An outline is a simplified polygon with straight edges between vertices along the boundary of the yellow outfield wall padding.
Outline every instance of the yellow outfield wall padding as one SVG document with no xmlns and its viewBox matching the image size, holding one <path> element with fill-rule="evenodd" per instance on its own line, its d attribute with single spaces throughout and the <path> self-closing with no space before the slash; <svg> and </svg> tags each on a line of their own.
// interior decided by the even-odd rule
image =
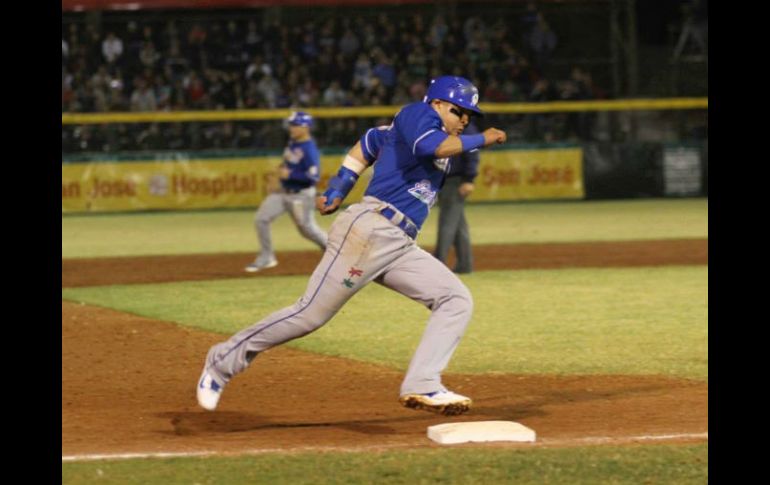
<svg viewBox="0 0 770 485">
<path fill-rule="evenodd" d="M 126 162 L 90 162 L 62 164 L 62 212 L 67 213 L 181 209 L 227 208 L 258 206 L 267 194 L 281 160 L 280 156 L 242 158 L 181 160 L 161 160 Z M 492 201 L 538 199 L 575 199 L 584 197 L 583 172 L 583 154 L 580 148 L 533 150 L 496 150 L 482 153 L 475 190 L 470 201 Z M 321 179 L 318 187 L 325 188 L 329 180 L 338 170 L 342 157 L 338 155 L 321 156 Z M 372 176 L 372 168 L 364 172 L 345 202 L 350 203 L 360 200 Z"/>
<path fill-rule="evenodd" d="M 486 113 L 493 114 L 544 113 L 551 112 L 609 111 L 665 110 L 708 109 L 708 98 L 662 98 L 660 99 L 634 99 L 579 101 L 561 101 L 530 103 L 480 103 L 479 107 Z M 291 109 L 277 109 L 273 110 L 237 110 L 154 112 L 71 113 L 62 113 L 62 125 L 77 124 L 142 123 L 156 122 L 233 121 L 280 120 L 289 116 Z M 393 117 L 401 106 L 365 106 L 363 107 L 335 107 L 303 108 L 303 110 L 318 118 Z"/>
</svg>

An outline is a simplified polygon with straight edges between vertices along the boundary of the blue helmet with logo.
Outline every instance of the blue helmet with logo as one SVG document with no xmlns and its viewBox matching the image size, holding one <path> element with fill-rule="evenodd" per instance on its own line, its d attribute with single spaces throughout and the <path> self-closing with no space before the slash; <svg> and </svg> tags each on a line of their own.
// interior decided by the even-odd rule
<svg viewBox="0 0 770 485">
<path fill-rule="evenodd" d="M 291 114 L 287 119 L 288 125 L 303 126 L 307 126 L 309 127 L 313 125 L 313 119 L 311 115 L 307 113 L 300 111 L 296 111 L 291 113 Z"/>
<path fill-rule="evenodd" d="M 450 102 L 460 107 L 474 112 L 480 115 L 484 115 L 477 106 L 479 97 L 478 90 L 470 81 L 464 78 L 455 76 L 442 76 L 432 80 L 428 87 L 424 102 L 429 102 L 434 99 Z"/>
</svg>

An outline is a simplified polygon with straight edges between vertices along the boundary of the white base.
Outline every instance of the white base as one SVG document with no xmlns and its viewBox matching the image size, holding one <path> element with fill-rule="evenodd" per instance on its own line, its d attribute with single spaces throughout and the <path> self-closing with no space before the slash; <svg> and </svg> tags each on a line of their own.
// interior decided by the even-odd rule
<svg viewBox="0 0 770 485">
<path fill-rule="evenodd" d="M 508 441 L 517 442 L 534 442 L 536 437 L 534 430 L 515 422 L 507 421 L 480 421 L 474 422 L 448 423 L 427 427 L 428 438 L 440 444 L 453 444 L 471 442 Z"/>
</svg>

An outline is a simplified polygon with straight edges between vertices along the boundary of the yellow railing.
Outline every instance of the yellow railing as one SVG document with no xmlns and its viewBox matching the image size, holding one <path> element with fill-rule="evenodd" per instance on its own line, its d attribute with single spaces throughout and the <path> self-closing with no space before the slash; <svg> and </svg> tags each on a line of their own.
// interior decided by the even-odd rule
<svg viewBox="0 0 770 485">
<path fill-rule="evenodd" d="M 486 113 L 497 114 L 542 113 L 588 111 L 625 111 L 708 109 L 708 98 L 663 98 L 661 99 L 633 99 L 582 101 L 561 101 L 530 103 L 482 103 L 478 106 Z M 253 110 L 182 111 L 85 113 L 62 113 L 62 124 L 87 124 L 169 122 L 213 121 L 239 121 L 278 120 L 286 118 L 292 110 L 288 109 L 260 109 Z M 392 117 L 401 106 L 365 106 L 363 107 L 329 107 L 303 108 L 303 110 L 318 118 L 383 117 Z"/>
</svg>

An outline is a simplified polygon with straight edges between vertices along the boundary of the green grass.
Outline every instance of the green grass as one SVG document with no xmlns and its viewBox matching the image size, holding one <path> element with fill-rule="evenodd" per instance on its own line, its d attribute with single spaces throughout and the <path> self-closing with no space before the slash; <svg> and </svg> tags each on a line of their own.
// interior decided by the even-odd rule
<svg viewBox="0 0 770 485">
<path fill-rule="evenodd" d="M 557 449 L 537 448 L 502 449 L 496 448 L 457 448 L 369 453 L 334 453 L 272 454 L 256 456 L 105 461 L 62 464 L 62 483 L 70 485 L 98 483 L 103 484 L 271 484 L 311 485 L 324 484 L 450 484 L 473 485 L 512 484 L 522 485 L 559 484 L 579 485 L 610 484 L 704 484 L 708 482 L 708 444 L 693 445 L 619 446 L 602 446 Z"/>
<path fill-rule="evenodd" d="M 576 374 L 661 374 L 701 379 L 708 376 L 708 267 L 702 266 L 640 268 L 503 271 L 478 272 L 462 276 L 474 296 L 474 316 L 447 372 L 476 373 L 490 372 Z M 62 289 L 62 297 L 230 335 L 281 308 L 290 305 L 305 291 L 307 276 L 247 278 L 213 281 Z M 323 329 L 287 344 L 305 350 L 378 363 L 400 369 L 406 367 L 430 313 L 424 307 L 386 288 L 373 284 L 360 291 Z"/>
<path fill-rule="evenodd" d="M 468 204 L 467 213 L 474 244 L 665 239 L 682 238 L 705 238 L 708 234 L 708 199 L 643 199 L 614 201 L 531 202 L 488 204 Z M 191 211 L 62 216 L 62 258 L 237 252 L 257 251 L 258 246 L 253 224 L 254 210 L 233 210 L 229 211 Z M 315 249 L 314 245 L 299 235 L 287 214 L 276 220 L 272 228 L 275 249 L 280 250 L 300 250 Z M 435 245 L 438 210 L 433 210 L 425 224 L 418 241 L 423 246 Z M 328 229 L 334 216 L 324 217 L 316 216 L 321 228 Z"/>
</svg>

